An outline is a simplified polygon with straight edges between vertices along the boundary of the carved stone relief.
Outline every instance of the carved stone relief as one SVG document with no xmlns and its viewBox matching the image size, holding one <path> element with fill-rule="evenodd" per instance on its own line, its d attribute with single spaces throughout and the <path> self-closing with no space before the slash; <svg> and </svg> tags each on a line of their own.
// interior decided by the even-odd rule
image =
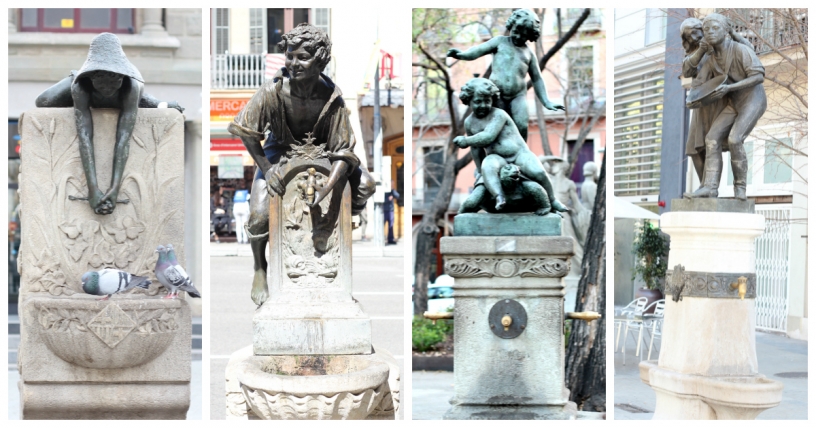
<svg viewBox="0 0 816 428">
<path fill-rule="evenodd" d="M 339 236 L 339 211 L 340 195 L 335 192 L 329 195 L 314 208 L 310 208 L 309 201 L 310 195 L 307 189 L 324 186 L 327 180 L 325 175 L 312 169 L 297 174 L 287 185 L 287 191 L 283 198 L 284 222 L 283 256 L 285 272 L 293 285 L 298 288 L 340 287 L 335 282 L 338 272 L 340 255 Z"/>
<path fill-rule="evenodd" d="M 72 109 L 46 109 L 29 112 L 23 117 L 23 132 L 29 147 L 24 147 L 25 175 L 37 176 L 24 182 L 22 207 L 31 221 L 25 230 L 21 254 L 25 292 L 44 292 L 56 296 L 81 292 L 81 276 L 85 271 L 107 268 L 116 268 L 155 279 L 148 295 L 156 295 L 161 289 L 153 274 L 156 258 L 154 248 L 160 243 L 169 243 L 168 235 L 182 235 L 173 229 L 183 223 L 183 204 L 176 198 L 183 192 L 183 179 L 177 162 L 183 159 L 183 152 L 175 153 L 183 144 L 183 115 L 157 116 L 155 109 L 150 118 L 141 109 L 131 141 L 129 159 L 125 169 L 119 200 L 123 201 L 111 215 L 96 215 L 81 198 L 86 198 L 87 187 L 82 169 L 73 115 L 62 114 Z M 101 183 L 108 179 L 103 174 L 107 169 L 106 147 L 96 150 Z M 100 116 L 94 122 L 112 121 L 114 112 L 94 111 Z M 144 293 L 135 288 L 131 293 Z"/>
<path fill-rule="evenodd" d="M 555 278 L 562 277 L 569 273 L 570 264 L 568 260 L 557 258 L 521 258 L 505 259 L 483 258 L 448 258 L 445 262 L 445 272 L 452 277 L 470 278 L 475 277 L 500 277 L 507 278 L 515 276 L 526 277 Z"/>
</svg>

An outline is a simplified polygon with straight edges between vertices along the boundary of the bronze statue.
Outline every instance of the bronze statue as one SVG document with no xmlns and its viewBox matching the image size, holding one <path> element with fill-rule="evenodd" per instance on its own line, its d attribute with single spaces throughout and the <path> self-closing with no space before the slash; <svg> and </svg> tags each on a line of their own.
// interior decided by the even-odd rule
<svg viewBox="0 0 816 428">
<path fill-rule="evenodd" d="M 746 200 L 746 186 L 748 166 L 747 158 L 743 144 L 745 139 L 755 126 L 767 107 L 767 101 L 763 83 L 765 70 L 750 44 L 726 38 L 730 34 L 737 40 L 729 22 L 723 15 L 711 13 L 702 22 L 703 39 L 698 40 L 699 47 L 684 60 L 683 72 L 685 77 L 694 77 L 687 101 L 687 107 L 699 110 L 692 121 L 687 146 L 687 154 L 691 155 L 701 181 L 701 187 L 693 193 L 684 193 L 685 198 L 716 198 L 723 168 L 722 150 L 731 151 L 731 164 L 734 177 L 734 194 L 736 199 Z M 694 32 L 694 22 L 690 22 L 683 31 Z M 700 157 L 700 140 L 704 142 L 705 150 Z M 702 161 L 695 160 L 694 155 L 699 156 Z M 688 53 L 693 44 L 689 43 Z"/>
<path fill-rule="evenodd" d="M 686 147 L 686 153 L 690 158 L 700 182 L 704 182 L 704 166 L 706 150 L 705 139 L 705 133 L 719 114 L 728 104 L 728 98 L 721 98 L 717 100 L 709 100 L 708 104 L 698 106 L 691 119 Z M 703 23 L 699 19 L 691 17 L 683 21 L 680 28 L 683 47 L 686 54 L 682 64 L 683 77 L 693 78 L 697 76 L 699 66 L 704 55 L 711 51 L 711 46 L 703 39 Z M 741 43 L 753 49 L 750 42 L 731 29 L 729 34 L 734 41 Z"/>
<path fill-rule="evenodd" d="M 353 152 L 355 141 L 349 118 L 349 113 L 342 98 L 340 89 L 322 72 L 331 56 L 331 42 L 324 32 L 310 25 L 302 23 L 283 36 L 279 45 L 285 53 L 285 67 L 259 89 L 229 126 L 229 132 L 240 137 L 258 167 L 252 189 L 250 216 L 247 227 L 254 258 L 254 277 L 251 295 L 254 302 L 261 306 L 269 296 L 267 280 L 267 262 L 264 252 L 268 240 L 269 226 L 269 197 L 283 196 L 286 190 L 280 171 L 281 165 L 296 157 L 309 157 L 311 152 L 325 154 L 331 162 L 331 170 L 324 184 L 316 181 L 309 189 L 315 189 L 308 199 L 308 207 L 316 207 L 330 193 L 337 183 L 348 179 L 351 190 L 351 210 L 355 215 L 364 209 L 368 198 L 374 193 L 375 183 L 367 171 L 360 167 L 360 161 Z"/>
<path fill-rule="evenodd" d="M 565 110 L 562 105 L 554 104 L 548 99 L 546 90 L 534 52 L 526 46 L 526 41 L 536 41 L 540 35 L 540 21 L 534 12 L 527 9 L 515 10 L 505 25 L 510 32 L 510 36 L 497 36 L 480 45 L 472 47 L 463 52 L 455 48 L 449 50 L 446 56 L 470 61 L 488 54 L 494 54 L 490 79 L 498 88 L 500 93 L 496 106 L 507 112 L 512 118 L 522 138 L 526 142 L 529 116 L 526 99 L 527 88 L 525 78 L 529 73 L 536 96 L 547 110 Z"/>
<path fill-rule="evenodd" d="M 110 33 L 101 33 L 92 40 L 87 58 L 80 71 L 72 71 L 70 75 L 40 94 L 34 103 L 38 107 L 74 107 L 80 154 L 89 190 L 88 198 L 75 198 L 89 201 L 91 207 L 96 214 L 110 214 L 114 211 L 116 203 L 128 202 L 117 200 L 121 187 L 124 168 L 129 154 L 129 143 L 136 121 L 138 108 L 158 108 L 161 102 L 143 91 L 144 80 L 138 70 L 128 60 L 117 37 Z M 91 108 L 110 108 L 121 109 L 116 134 L 113 169 L 110 188 L 104 193 L 98 187 L 94 155 L 93 126 Z M 167 106 L 183 112 L 183 108 L 173 101 Z"/>
<path fill-rule="evenodd" d="M 502 212 L 507 202 L 507 196 L 500 175 L 502 168 L 510 163 L 519 167 L 519 176 L 536 183 L 544 189 L 549 199 L 547 206 L 552 212 L 568 211 L 555 197 L 552 185 L 540 161 L 527 146 L 513 120 L 506 112 L 492 106 L 499 94 L 499 88 L 490 80 L 482 78 L 475 78 L 468 81 L 459 94 L 461 101 L 470 106 L 474 113 L 465 119 L 465 128 L 468 135 L 455 137 L 454 142 L 460 148 L 470 147 L 472 156 L 478 172 L 481 176 L 477 180 L 472 202 L 464 204 L 463 207 L 479 206 L 475 201 L 484 199 L 478 193 L 482 184 L 495 200 L 494 212 Z M 545 214 L 542 204 L 531 204 L 527 212 L 537 211 L 541 215 Z M 516 213 L 520 208 L 515 208 Z"/>
</svg>

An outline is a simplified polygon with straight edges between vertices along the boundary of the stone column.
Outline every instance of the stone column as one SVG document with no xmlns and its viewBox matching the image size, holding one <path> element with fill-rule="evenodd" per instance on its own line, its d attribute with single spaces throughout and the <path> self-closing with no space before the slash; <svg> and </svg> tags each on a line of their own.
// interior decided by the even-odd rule
<svg viewBox="0 0 816 428">
<path fill-rule="evenodd" d="M 163 25 L 162 18 L 162 8 L 144 8 L 146 9 L 141 9 L 143 14 L 143 21 L 141 31 L 142 36 L 156 37 L 166 37 L 169 35 Z"/>
<path fill-rule="evenodd" d="M 540 217 L 533 214 L 461 214 L 455 217 L 456 236 L 441 238 L 440 249 L 445 258 L 445 272 L 454 278 L 454 336 L 456 352 L 454 356 L 454 396 L 451 400 L 452 408 L 445 414 L 445 419 L 575 419 L 577 406 L 569 400 L 569 392 L 564 385 L 564 291 L 563 278 L 570 270 L 570 258 L 573 254 L 573 238 L 560 236 L 561 220 L 559 216 Z"/>
<path fill-rule="evenodd" d="M 184 117 L 174 109 L 140 109 L 131 142 L 119 199 L 128 199 L 108 215 L 95 215 L 87 201 L 70 199 L 88 196 L 80 156 L 73 108 L 50 108 L 27 111 L 19 121 L 23 139 L 20 184 L 23 230 L 20 255 L 21 281 L 20 306 L 21 338 L 19 358 L 21 409 L 23 419 L 185 419 L 190 402 L 191 317 L 189 306 L 183 299 L 169 300 L 159 298 L 164 291 L 153 274 L 156 261 L 155 249 L 159 244 L 175 246 L 179 260 L 184 260 L 184 177 Z M 104 268 L 119 269 L 153 279 L 148 291 L 138 289 L 101 302 L 81 291 L 81 275 Z M 110 181 L 119 110 L 96 109 L 92 111 L 94 130 L 94 147 L 98 181 L 105 189 Z"/>
<path fill-rule="evenodd" d="M 715 199 L 699 200 L 675 199 L 672 212 L 661 215 L 661 229 L 671 236 L 672 247 L 669 257 L 670 273 L 666 281 L 666 303 L 660 359 L 640 363 L 641 379 L 655 390 L 657 397 L 654 419 L 753 419 L 764 410 L 778 405 L 781 399 L 782 384 L 764 377 L 758 371 L 755 338 L 756 299 L 755 238 L 764 231 L 764 217 L 754 213 L 753 202 Z M 732 284 L 738 285 L 741 277 L 745 280 L 744 299 Z"/>
</svg>

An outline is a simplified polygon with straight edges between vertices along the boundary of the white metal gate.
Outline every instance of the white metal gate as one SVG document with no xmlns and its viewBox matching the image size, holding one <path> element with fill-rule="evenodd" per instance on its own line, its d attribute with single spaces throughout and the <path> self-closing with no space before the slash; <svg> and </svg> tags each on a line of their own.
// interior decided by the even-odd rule
<svg viewBox="0 0 816 428">
<path fill-rule="evenodd" d="M 791 230 L 790 221 L 791 211 L 790 207 L 771 207 L 763 209 L 758 206 L 756 212 L 764 216 L 766 228 L 764 233 L 756 239 L 757 310 L 756 325 L 758 329 L 786 332 L 789 301 L 790 254 Z"/>
</svg>

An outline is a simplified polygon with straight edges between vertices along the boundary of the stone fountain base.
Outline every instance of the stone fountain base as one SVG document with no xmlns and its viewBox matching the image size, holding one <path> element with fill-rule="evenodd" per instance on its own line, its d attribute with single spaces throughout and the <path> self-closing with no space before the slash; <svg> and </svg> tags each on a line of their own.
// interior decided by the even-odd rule
<svg viewBox="0 0 816 428">
<path fill-rule="evenodd" d="M 577 418 L 578 413 L 576 404 L 573 402 L 568 402 L 564 405 L 558 406 L 554 405 L 548 406 L 544 406 L 536 405 L 532 406 L 522 405 L 508 406 L 474 405 L 453 405 L 446 413 L 443 418 L 447 420 L 573 420 Z"/>
<path fill-rule="evenodd" d="M 399 409 L 399 367 L 395 359 L 386 351 L 375 348 L 373 353 L 365 355 L 290 355 L 262 356 L 254 355 L 251 345 L 232 354 L 226 369 L 227 419 L 300 420 L 395 419 Z"/>
<path fill-rule="evenodd" d="M 681 373 L 659 367 L 656 359 L 639 363 L 641 380 L 655 390 L 656 400 L 655 419 L 718 420 L 754 420 L 762 411 L 778 406 L 781 401 L 783 385 L 779 382 L 768 379 L 762 375 L 746 376 L 723 376 L 715 377 Z"/>
<path fill-rule="evenodd" d="M 182 299 L 169 300 L 141 295 L 114 296 L 109 301 L 97 301 L 95 296 L 76 294 L 70 297 L 31 297 L 25 300 L 21 308 L 22 331 L 18 367 L 20 373 L 21 413 L 24 419 L 185 419 L 190 403 L 190 357 L 191 321 L 189 304 Z"/>
</svg>

